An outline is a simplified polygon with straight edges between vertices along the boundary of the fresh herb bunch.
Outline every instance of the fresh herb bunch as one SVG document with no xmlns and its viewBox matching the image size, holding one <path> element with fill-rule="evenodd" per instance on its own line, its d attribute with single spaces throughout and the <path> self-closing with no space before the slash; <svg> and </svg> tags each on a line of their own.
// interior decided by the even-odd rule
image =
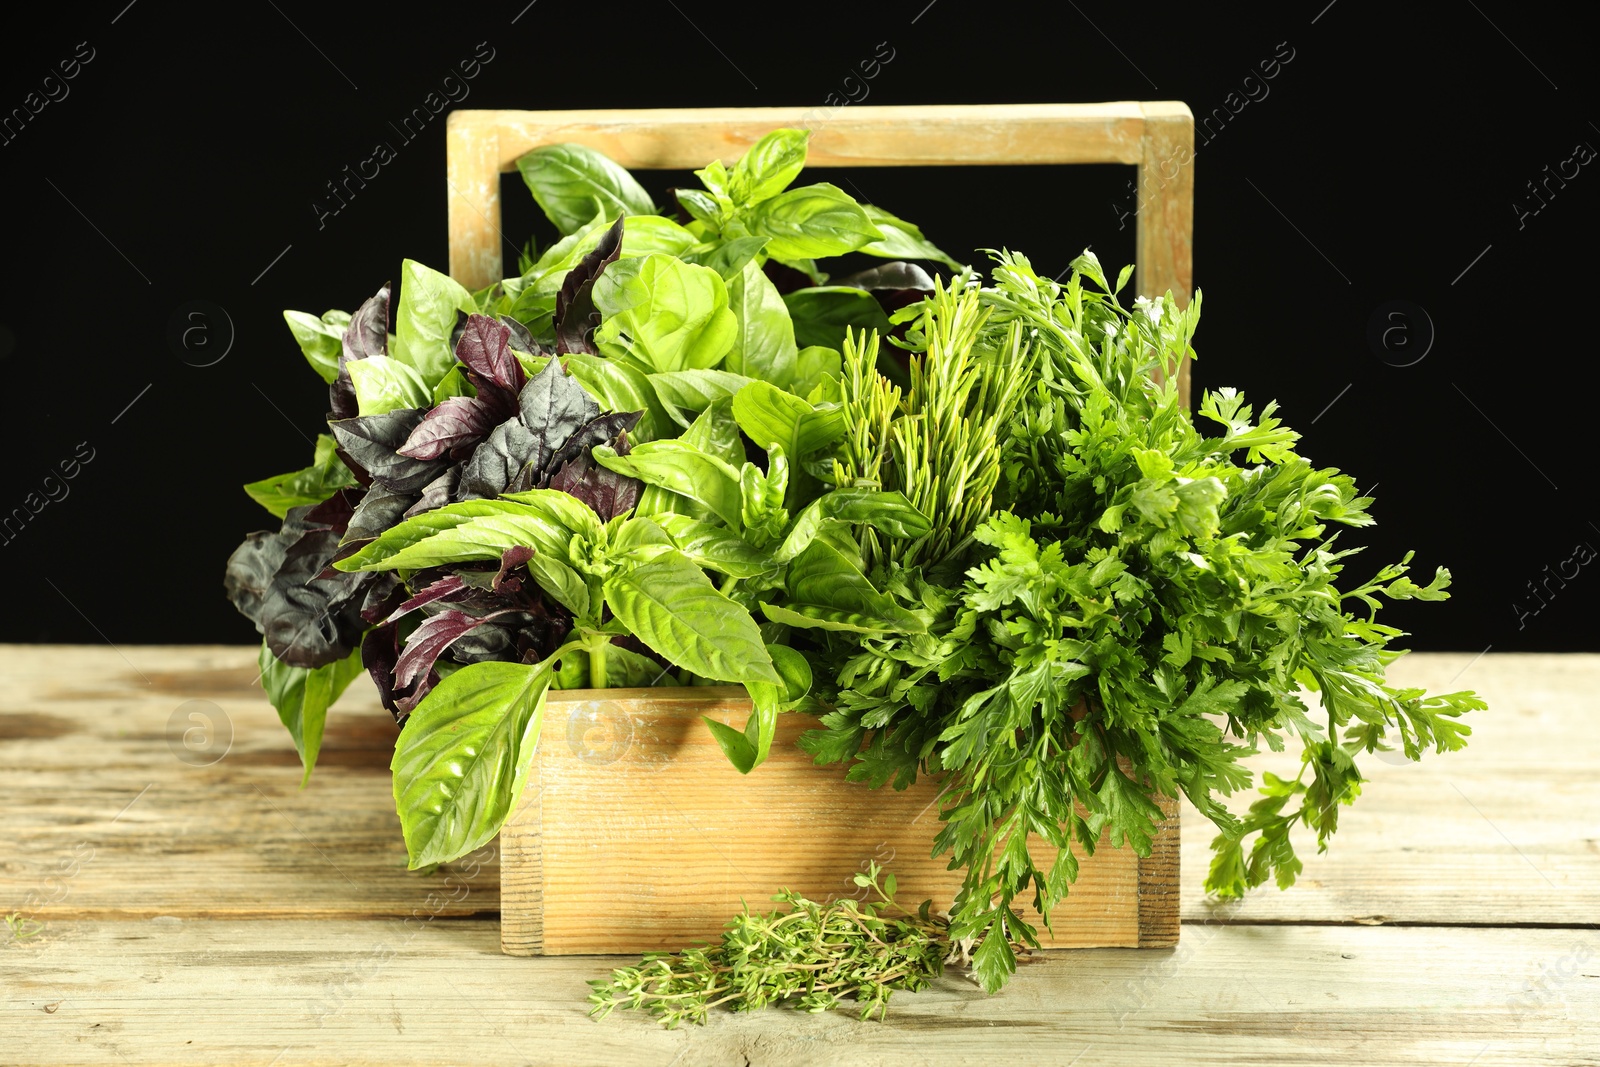
<svg viewBox="0 0 1600 1067">
<path fill-rule="evenodd" d="M 704 1024 L 711 1009 L 726 1004 L 731 1010 L 748 1011 L 791 1000 L 797 1010 L 818 1013 L 838 1007 L 848 995 L 860 1006 L 860 1019 L 884 1018 L 894 990 L 920 991 L 941 974 L 950 948 L 947 922 L 932 913 L 930 900 L 913 913 L 895 901 L 896 879 L 873 862 L 866 873 L 854 875 L 855 884 L 874 893 L 876 900 L 861 902 L 848 897 L 822 905 L 787 890 L 772 897 L 789 908 L 762 915 L 745 910 L 731 921 L 719 944 L 670 953 L 648 953 L 639 966 L 614 969 L 609 979 L 591 981 L 591 1015 L 599 1020 L 618 1008 L 646 1010 L 670 1030 L 685 1022 Z"/>
<path fill-rule="evenodd" d="M 705 191 L 678 190 L 682 214 L 668 218 L 623 168 L 578 144 L 537 148 L 518 163 L 536 200 L 564 235 L 512 277 L 474 294 L 428 267 L 407 260 L 397 301 L 386 284 L 354 313 L 285 314 L 309 362 L 329 386 L 329 434 L 319 438 L 312 467 L 245 487 L 283 526 L 251 535 L 228 562 L 227 592 L 263 634 L 262 680 L 311 775 L 329 707 L 364 666 L 402 729 L 393 763 L 395 796 L 413 867 L 450 861 L 497 833 L 532 761 L 547 688 L 733 683 L 745 686 L 755 707 L 743 730 L 706 720 L 733 765 L 747 773 L 768 756 L 779 712 L 797 706 L 811 688 L 811 670 L 790 632 L 872 615 L 908 618 L 864 577 L 851 531 L 870 521 L 886 541 L 924 537 L 930 524 L 902 493 L 823 482 L 844 423 L 836 394 L 846 329 L 890 330 L 887 315 L 934 288 L 922 268 L 898 261 L 829 284 L 817 261 L 850 253 L 949 261 L 910 224 L 824 184 L 791 187 L 806 159 L 807 132 L 776 130 L 730 167 L 716 162 L 701 172 Z"/>
<path fill-rule="evenodd" d="M 1332 526 L 1368 526 L 1367 504 L 1348 475 L 1311 465 L 1268 403 L 1257 418 L 1233 389 L 1205 394 L 1198 415 L 1215 430 L 1204 434 L 1181 405 L 1174 381 L 1198 321 L 1201 301 L 1181 310 L 1170 295 L 1125 308 L 1116 300 L 1132 269 L 1111 286 L 1087 251 L 1064 286 L 1037 275 L 1023 256 L 1000 252 L 990 286 L 962 280 L 988 313 L 972 349 L 1013 352 L 1019 328 L 1037 351 L 1036 379 L 999 437 L 997 507 L 973 530 L 962 583 L 939 583 L 888 555 L 870 577 L 926 620 L 926 630 L 833 642 L 818 674 L 820 698 L 835 707 L 802 742 L 822 762 L 852 759 L 851 779 L 903 787 L 921 773 L 943 775 L 942 828 L 935 845 L 968 873 L 952 911 L 952 936 L 983 939 L 973 961 L 982 985 L 997 990 L 1014 968 L 1013 939 L 1036 944 L 1036 931 L 1017 909 L 1026 896 L 1045 921 L 1102 837 L 1146 855 L 1162 813 L 1157 798 L 1183 793 L 1219 827 L 1207 889 L 1231 897 L 1272 877 L 1286 888 L 1301 870 L 1289 832 L 1303 822 L 1325 850 L 1341 808 L 1360 792 L 1356 754 L 1398 745 L 1409 758 L 1461 748 L 1470 730 L 1456 719 L 1485 705 L 1469 692 L 1432 696 L 1384 682 L 1400 630 L 1375 622 L 1378 598 L 1444 600 L 1449 574 L 1442 567 L 1425 587 L 1406 577 L 1410 555 L 1361 584 L 1336 586 L 1352 550 L 1335 550 Z M 1264 744 L 1279 752 L 1290 739 L 1301 745 L 1302 774 L 1290 781 L 1267 775 L 1260 799 L 1239 819 L 1218 800 L 1251 785 L 1240 759 Z M 937 331 L 912 332 L 913 362 L 942 360 Z M 933 512 L 932 538 L 960 534 L 958 512 Z M 1315 721 L 1300 691 L 1319 693 L 1326 717 Z M 940 317 L 937 298 L 898 317 Z M 846 393 L 859 392 L 847 349 Z"/>
</svg>

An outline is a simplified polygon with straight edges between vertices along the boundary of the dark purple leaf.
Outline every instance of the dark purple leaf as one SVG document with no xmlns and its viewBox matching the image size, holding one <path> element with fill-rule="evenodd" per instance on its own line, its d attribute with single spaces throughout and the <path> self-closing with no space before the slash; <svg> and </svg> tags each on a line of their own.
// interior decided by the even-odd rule
<svg viewBox="0 0 1600 1067">
<path fill-rule="evenodd" d="M 283 564 L 288 548 L 313 527 L 306 519 L 315 506 L 308 505 L 289 509 L 279 531 L 259 531 L 251 533 L 229 558 L 225 575 L 225 591 L 237 609 L 254 623 L 258 632 L 262 632 L 261 609 L 276 574 Z"/>
<path fill-rule="evenodd" d="M 311 529 L 290 545 L 261 603 L 260 624 L 268 646 L 279 661 L 287 665 L 314 669 L 347 656 L 360 640 L 366 626 L 360 615 L 370 574 L 331 572 L 331 578 L 323 575 L 339 547 L 340 533 L 330 529 Z"/>
<path fill-rule="evenodd" d="M 326 527 L 341 534 L 345 532 L 356 510 L 365 495 L 358 490 L 345 488 L 336 492 L 326 500 L 316 505 L 307 513 L 306 522 L 310 525 Z"/>
<path fill-rule="evenodd" d="M 513 349 L 530 355 L 547 356 L 551 354 L 531 333 L 523 323 L 508 315 L 500 315 L 495 319 L 511 331 L 510 345 Z"/>
<path fill-rule="evenodd" d="M 399 604 L 384 621 L 391 622 L 429 603 L 454 597 L 469 589 L 459 575 L 450 575 L 431 583 L 420 592 Z"/>
<path fill-rule="evenodd" d="M 525 459 L 538 471 L 543 471 L 548 460 L 574 433 L 601 414 L 599 406 L 577 381 L 568 374 L 557 359 L 551 359 L 540 373 L 530 380 L 519 395 L 521 422 L 536 435 L 539 450 Z"/>
<path fill-rule="evenodd" d="M 543 467 L 544 473 L 551 474 L 579 455 L 588 455 L 595 446 L 613 442 L 623 433 L 632 429 L 642 416 L 643 411 L 609 413 L 591 420 L 574 433 L 546 462 Z"/>
<path fill-rule="evenodd" d="M 447 470 L 424 488 L 421 497 L 406 510 L 403 517 L 407 519 L 451 502 L 462 468 L 458 465 Z"/>
<path fill-rule="evenodd" d="M 588 504 L 604 522 L 631 510 L 638 502 L 643 486 L 638 480 L 615 472 L 596 463 L 590 453 L 585 452 L 563 465 L 550 480 L 549 488 L 565 492 Z"/>
<path fill-rule="evenodd" d="M 489 433 L 497 420 L 489 403 L 476 397 L 449 397 L 427 413 L 398 450 L 400 455 L 419 460 L 435 460 L 450 450 L 476 442 Z"/>
<path fill-rule="evenodd" d="M 375 575 L 365 592 L 360 613 L 363 620 L 370 625 L 375 625 L 386 619 L 405 598 L 407 592 L 405 587 L 392 572 L 382 572 Z"/>
<path fill-rule="evenodd" d="M 582 258 L 568 273 L 557 295 L 554 313 L 558 354 L 576 353 L 598 354 L 589 335 L 600 325 L 600 316 L 593 303 L 592 290 L 597 279 L 607 266 L 618 258 L 621 249 L 624 219 L 620 216 L 603 236 L 593 250 Z"/>
<path fill-rule="evenodd" d="M 517 418 L 496 427 L 464 464 L 455 496 L 457 500 L 496 497 L 506 490 L 523 470 L 547 454 L 538 435 L 531 431 Z"/>
<path fill-rule="evenodd" d="M 899 309 L 922 301 L 935 289 L 933 279 L 918 265 L 903 261 L 893 261 L 835 280 L 830 283 L 871 291 L 886 315 L 891 315 Z"/>
<path fill-rule="evenodd" d="M 352 316 L 343 338 L 337 377 L 330 387 L 331 417 L 335 419 L 349 418 L 358 415 L 358 407 L 352 383 L 346 365 L 348 361 L 386 354 L 388 334 L 390 285 L 386 283 L 373 297 L 364 302 Z"/>
<path fill-rule="evenodd" d="M 362 643 L 362 660 L 378 690 L 381 702 L 393 715 L 398 725 L 403 725 L 409 714 L 438 681 L 437 674 L 431 672 L 412 687 L 395 687 L 394 672 L 400 653 L 398 624 L 389 624 L 370 629 Z"/>
<path fill-rule="evenodd" d="M 408 638 L 394 668 L 395 684 L 401 688 L 411 686 L 431 672 L 436 660 L 447 648 L 473 630 L 493 619 L 495 615 L 479 617 L 449 608 L 425 620 Z"/>
<path fill-rule="evenodd" d="M 362 544 L 375 538 L 401 521 L 407 510 L 418 499 L 415 494 L 394 492 L 381 486 L 375 486 L 367 492 L 349 520 L 342 546 L 349 548 L 357 548 Z"/>
<path fill-rule="evenodd" d="M 400 455 L 398 451 L 425 414 L 424 409 L 397 409 L 388 413 L 329 421 L 329 426 L 342 449 L 357 466 L 369 473 L 376 483 L 395 492 L 416 493 L 442 473 L 447 464 L 441 461 L 424 461 Z"/>
<path fill-rule="evenodd" d="M 511 572 L 525 565 L 534 556 L 534 548 L 519 545 L 507 549 L 502 553 L 500 567 L 492 583 L 492 589 L 497 592 L 515 593 L 521 591 L 521 579 L 511 576 Z"/>
<path fill-rule="evenodd" d="M 526 381 L 522 366 L 511 353 L 509 345 L 511 331 L 509 327 L 487 316 L 474 314 L 468 317 L 455 348 L 456 359 L 481 380 L 514 394 L 518 393 Z"/>
</svg>

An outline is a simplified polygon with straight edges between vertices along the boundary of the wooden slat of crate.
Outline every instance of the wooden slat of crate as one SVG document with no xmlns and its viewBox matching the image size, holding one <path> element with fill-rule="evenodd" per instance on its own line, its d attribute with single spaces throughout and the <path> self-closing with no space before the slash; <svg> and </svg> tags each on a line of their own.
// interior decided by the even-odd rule
<svg viewBox="0 0 1600 1067">
<path fill-rule="evenodd" d="M 936 783 L 926 779 L 902 792 L 847 783 L 840 767 L 815 767 L 793 741 L 816 721 L 801 715 L 784 715 L 771 759 L 746 777 L 733 769 L 699 717 L 703 714 L 741 726 L 750 708 L 741 688 L 697 688 L 551 693 L 539 749 L 521 804 L 502 831 L 502 944 L 511 954 L 617 953 L 676 948 L 716 936 L 745 900 L 755 910 L 771 910 L 770 895 L 787 887 L 817 900 L 866 895 L 851 879 L 872 860 L 895 871 L 903 901 L 931 899 L 939 910 L 949 908 L 962 876 L 930 856 L 939 823 Z M 1160 946 L 1175 943 L 1178 927 L 1177 827 L 1172 822 L 1147 860 L 1107 845 L 1083 861 L 1068 903 L 1054 913 L 1055 947 Z"/>
<path fill-rule="evenodd" d="M 1135 287 L 1140 294 L 1155 295 L 1171 291 L 1182 306 L 1192 290 L 1193 191 L 1193 117 L 1187 105 L 1176 101 L 1102 103 L 975 105 L 848 106 L 826 116 L 805 108 L 725 108 L 541 111 L 460 110 L 449 114 L 447 132 L 450 274 L 472 290 L 495 283 L 503 272 L 499 174 L 514 171 L 516 158 L 542 144 L 576 142 L 600 150 L 625 167 L 637 169 L 699 168 L 715 157 L 729 162 L 774 128 L 795 127 L 813 130 L 808 159 L 813 167 L 1119 163 L 1139 167 Z M 1180 372 L 1180 390 L 1187 404 L 1190 370 L 1186 361 Z"/>
</svg>

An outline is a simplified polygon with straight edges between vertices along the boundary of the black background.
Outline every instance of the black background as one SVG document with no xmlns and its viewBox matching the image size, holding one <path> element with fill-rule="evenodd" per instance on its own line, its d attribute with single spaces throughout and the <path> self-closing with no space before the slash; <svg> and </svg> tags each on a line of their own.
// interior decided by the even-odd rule
<svg viewBox="0 0 1600 1067">
<path fill-rule="evenodd" d="M 885 44 L 894 57 L 866 84 L 870 104 L 1183 99 L 1201 116 L 1261 95 L 1260 62 L 1290 52 L 1265 94 L 1214 123 L 1196 162 L 1195 282 L 1205 293 L 1196 387 L 1237 386 L 1258 403 L 1276 397 L 1312 459 L 1376 487 L 1378 527 L 1345 536 L 1370 548 L 1351 568 L 1361 574 L 1413 547 L 1426 573 L 1441 562 L 1453 568 L 1455 598 L 1446 605 L 1401 605 L 1389 620 L 1414 631 L 1416 648 L 1599 649 L 1600 560 L 1562 586 L 1551 580 L 1539 607 L 1525 589 L 1573 556 L 1575 545 L 1600 546 L 1600 517 L 1591 486 L 1596 391 L 1593 249 L 1600 164 L 1546 193 L 1544 209 L 1518 220 L 1528 182 L 1599 141 L 1591 41 L 1556 10 L 1498 0 L 1421 7 L 1327 0 L 1269 6 L 972 4 L 957 0 L 839 6 L 546 1 L 383 9 L 286 1 L 192 10 L 148 0 L 54 7 L 10 26 L 0 114 L 21 106 L 83 41 L 94 58 L 0 150 L 6 283 L 0 288 L 0 371 L 5 381 L 0 516 L 23 504 L 84 441 L 95 454 L 70 485 L 1 548 L 0 640 L 49 642 L 250 642 L 252 626 L 234 614 L 220 591 L 223 562 L 244 533 L 275 523 L 238 490 L 247 481 L 302 467 L 326 397 L 279 317 L 282 308 L 347 310 L 398 273 L 400 259 L 446 267 L 444 117 L 405 144 L 392 128 L 484 41 L 495 56 L 469 84 L 471 109 L 820 105 Z M 1132 167 L 954 168 L 816 173 L 921 225 L 959 258 L 975 247 L 1011 246 L 1056 273 L 1085 245 L 1110 266 L 1132 261 Z M 1412 348 L 1389 354 L 1368 344 L 1369 321 L 1382 304 L 1403 299 L 1426 310 L 1437 338 L 1409 367 L 1425 329 L 1411 322 Z M 325 185 L 387 140 L 398 155 L 319 228 Z M 197 300 L 214 305 L 214 344 L 205 354 L 168 343 L 173 316 Z M 505 234 L 520 243 L 536 225 L 536 209 L 514 175 L 506 180 Z M 658 197 L 674 175 L 642 175 Z"/>
</svg>

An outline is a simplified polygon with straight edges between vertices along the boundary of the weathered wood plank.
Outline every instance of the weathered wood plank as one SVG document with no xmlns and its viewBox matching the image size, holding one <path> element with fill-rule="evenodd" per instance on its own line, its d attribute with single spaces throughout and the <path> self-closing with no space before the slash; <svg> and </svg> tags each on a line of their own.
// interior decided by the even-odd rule
<svg viewBox="0 0 1600 1067">
<path fill-rule="evenodd" d="M 22 909 L 46 918 L 170 915 L 379 916 L 430 910 L 429 893 L 460 894 L 440 878 L 408 874 L 386 770 L 395 729 L 363 678 L 331 714 L 323 759 L 309 789 L 300 792 L 294 750 L 256 687 L 253 649 L 126 647 L 119 653 L 87 646 L 0 648 L 0 774 L 7 783 L 4 839 L 0 841 L 0 910 Z M 1350 809 L 1328 856 L 1305 848 L 1306 872 L 1294 890 L 1260 890 L 1241 904 L 1239 915 L 1252 921 L 1346 922 L 1380 916 L 1397 923 L 1596 922 L 1600 912 L 1600 775 L 1600 655 L 1489 655 L 1469 666 L 1471 655 L 1411 655 L 1394 667 L 1394 678 L 1439 689 L 1476 687 L 1492 704 L 1476 718 L 1474 740 L 1466 751 L 1402 767 L 1371 760 L 1372 781 Z M 232 747 L 219 763 L 201 768 L 181 763 L 166 739 L 170 716 L 187 700 L 208 700 L 227 714 L 234 728 Z M 1209 825 L 1190 809 L 1184 816 L 1183 915 L 1190 920 L 1209 915 L 1200 886 L 1208 861 Z M 466 880 L 468 898 L 448 901 L 444 914 L 492 913 L 499 908 L 498 863 L 491 859 Z M 1294 756 L 1259 757 L 1258 762 L 1293 771 Z M 177 749 L 190 722 L 179 718 Z"/>
<path fill-rule="evenodd" d="M 551 693 L 546 706 L 541 744 L 523 801 L 504 829 L 501 904 L 506 952 L 564 954 L 671 949 L 716 935 L 744 900 L 760 910 L 774 891 L 787 887 L 819 901 L 866 894 L 851 879 L 873 861 L 895 872 L 903 899 L 949 909 L 964 875 L 931 856 L 940 786 L 926 777 L 904 791 L 874 790 L 844 780 L 843 767 L 817 767 L 794 742 L 817 721 L 800 715 L 783 716 L 770 760 L 747 777 L 734 770 L 701 719 L 702 714 L 742 728 L 750 703 L 738 687 Z M 1173 818 L 1149 862 L 1109 845 L 1080 858 L 1080 876 L 1068 901 L 1054 915 L 1054 945 L 1072 947 L 1170 944 L 1177 938 L 1177 823 Z M 1054 851 L 1036 851 L 1041 866 L 1053 862 Z"/>
<path fill-rule="evenodd" d="M 1181 102 L 1150 102 L 1140 105 L 1145 119 L 1140 160 L 1136 228 L 1137 293 L 1155 298 L 1171 292 L 1180 308 L 1187 307 L 1193 290 L 1192 273 L 1194 221 L 1194 120 L 1189 107 Z M 1184 405 L 1189 405 L 1191 362 L 1186 358 L 1178 370 L 1178 389 Z"/>
<path fill-rule="evenodd" d="M 1595 1065 L 1600 1059 L 1600 932 L 1560 930 L 1221 926 L 1191 927 L 1177 950 L 1056 951 L 1022 968 L 1005 992 L 991 998 L 951 975 L 920 995 L 897 995 L 886 1023 L 863 1023 L 840 1011 L 816 1017 L 779 1009 L 742 1015 L 718 1012 L 707 1026 L 668 1032 L 633 1012 L 597 1023 L 585 1017 L 586 982 L 619 961 L 586 957 L 519 959 L 500 955 L 493 921 L 194 922 L 169 920 L 57 923 L 37 939 L 0 950 L 0 1027 L 8 1064 L 157 1063 L 274 1064 L 483 1062 L 578 1065 L 835 1065 L 1022 1063 L 1118 1065 L 1358 1064 Z"/>
<path fill-rule="evenodd" d="M 815 108 L 707 108 L 551 111 L 459 110 L 448 117 L 449 272 L 470 290 L 501 280 L 502 244 L 498 175 L 515 170 L 516 158 L 541 145 L 574 142 L 595 148 L 629 169 L 696 168 L 714 159 L 733 160 L 772 129 L 797 126 L 814 130 L 807 159 L 811 166 L 907 166 L 1111 163 L 1141 164 L 1144 172 L 1157 151 L 1193 134 L 1188 107 L 1178 102 L 1148 104 L 1127 101 L 1106 103 L 901 106 L 854 105 L 824 116 Z M 1189 232 L 1169 232 L 1169 226 L 1192 226 L 1192 170 L 1185 167 L 1176 182 L 1157 194 L 1157 208 L 1140 212 L 1138 258 L 1148 282 L 1187 296 Z M 1155 135 L 1147 137 L 1146 124 L 1156 122 Z"/>
<path fill-rule="evenodd" d="M 127 646 L 119 653 L 103 648 L 59 646 L 0 648 L 0 780 L 7 782 L 0 859 L 0 907 L 45 919 L 130 916 L 360 917 L 430 913 L 467 915 L 498 910 L 498 864 L 458 865 L 444 877 L 409 874 L 387 768 L 397 730 L 365 678 L 359 679 L 329 718 L 320 763 L 307 790 L 299 790 L 299 757 L 256 682 L 255 654 L 250 648 Z"/>
<path fill-rule="evenodd" d="M 1285 893 L 1267 887 L 1249 895 L 1236 912 L 1241 921 L 1491 923 L 1600 923 L 1600 656 L 1571 654 L 1490 654 L 1476 660 L 1473 654 L 1412 654 L 1391 667 L 1391 680 L 1440 692 L 1475 688 L 1491 707 L 1468 717 L 1474 731 L 1466 750 L 1413 763 L 1362 756 L 1369 779 L 1356 803 L 1344 810 L 1329 852 L 1319 857 L 1311 834 L 1297 834 L 1296 847 L 1306 866 L 1297 885 Z M 1202 919 L 1211 912 L 1201 887 L 1210 859 L 1211 824 L 1184 802 L 1184 919 Z M 1298 751 L 1254 757 L 1250 766 L 1292 776 L 1299 769 Z M 1248 798 L 1235 797 L 1237 811 Z"/>
</svg>

